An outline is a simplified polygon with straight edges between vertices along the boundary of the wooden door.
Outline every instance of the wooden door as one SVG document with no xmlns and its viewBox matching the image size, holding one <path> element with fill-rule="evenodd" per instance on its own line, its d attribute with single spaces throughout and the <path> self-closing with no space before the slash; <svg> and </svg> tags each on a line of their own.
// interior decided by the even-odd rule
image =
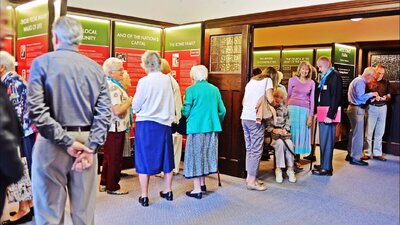
<svg viewBox="0 0 400 225">
<path fill-rule="evenodd" d="M 209 82 L 217 86 L 221 93 L 227 112 L 223 125 L 223 130 L 219 137 L 219 168 L 220 172 L 226 174 L 238 177 L 245 177 L 245 152 L 243 132 L 241 124 L 240 116 L 242 109 L 242 100 L 247 76 L 249 69 L 248 62 L 249 64 L 249 25 L 224 28 L 205 29 L 205 35 L 204 52 L 205 60 L 204 64 L 209 68 Z"/>
</svg>

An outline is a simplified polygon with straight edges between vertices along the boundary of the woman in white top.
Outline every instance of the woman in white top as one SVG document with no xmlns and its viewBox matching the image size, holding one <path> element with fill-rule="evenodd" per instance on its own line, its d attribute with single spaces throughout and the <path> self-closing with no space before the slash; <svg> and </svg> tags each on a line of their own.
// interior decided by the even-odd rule
<svg viewBox="0 0 400 225">
<path fill-rule="evenodd" d="M 245 92 L 242 104 L 243 104 L 243 110 L 241 115 L 242 125 L 244 133 L 246 148 L 246 166 L 247 176 L 246 181 L 248 190 L 256 190 L 263 191 L 268 188 L 260 181 L 256 180 L 260 160 L 263 150 L 265 126 L 265 123 L 256 123 L 256 106 L 261 96 L 266 95 L 269 103 L 273 103 L 273 93 L 276 89 L 278 85 L 277 72 L 273 67 L 267 67 L 262 73 L 251 78 L 245 88 Z"/>
<path fill-rule="evenodd" d="M 136 115 L 135 138 L 135 167 L 138 174 L 141 187 L 141 195 L 138 202 L 143 206 L 149 206 L 148 194 L 149 176 L 164 172 L 164 190 L 160 192 L 160 196 L 170 201 L 174 200 L 171 187 L 172 185 L 172 171 L 174 168 L 174 159 L 171 128 L 171 124 L 175 119 L 175 114 L 174 97 L 170 77 L 161 73 L 161 60 L 157 52 L 147 52 L 143 53 L 141 66 L 146 71 L 147 75 L 139 80 L 133 102 L 132 107 L 133 111 Z"/>
</svg>

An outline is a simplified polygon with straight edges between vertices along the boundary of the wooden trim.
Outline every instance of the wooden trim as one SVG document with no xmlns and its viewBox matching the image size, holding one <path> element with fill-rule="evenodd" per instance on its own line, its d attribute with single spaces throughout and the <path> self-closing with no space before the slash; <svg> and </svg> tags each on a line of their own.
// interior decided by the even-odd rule
<svg viewBox="0 0 400 225">
<path fill-rule="evenodd" d="M 113 20 L 120 20 L 124 21 L 135 22 L 148 25 L 153 25 L 161 27 L 167 27 L 176 26 L 177 24 L 147 19 L 117 14 L 111 13 L 92 10 L 85 9 L 67 6 L 67 11 L 70 12 L 77 13 L 87 15 L 89 16 L 92 15 L 103 18 Z"/>
<path fill-rule="evenodd" d="M 219 19 L 210 20 L 206 21 L 206 28 L 213 28 L 220 27 L 235 26 L 247 24 L 251 24 L 257 27 L 273 26 L 293 24 L 301 24 L 313 22 L 332 21 L 336 20 L 349 19 L 355 17 L 371 17 L 387 15 L 399 15 L 400 3 L 398 0 L 361 0 L 357 1 L 351 1 L 327 4 L 304 7 L 287 9 L 268 12 L 258 13 L 239 16 L 228 17 Z"/>
</svg>

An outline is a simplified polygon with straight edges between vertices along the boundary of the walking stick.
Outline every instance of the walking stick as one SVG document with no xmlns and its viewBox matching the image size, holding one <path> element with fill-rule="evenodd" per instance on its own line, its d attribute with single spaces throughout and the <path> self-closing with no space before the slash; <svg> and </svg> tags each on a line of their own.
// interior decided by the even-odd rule
<svg viewBox="0 0 400 225">
<path fill-rule="evenodd" d="M 218 186 L 221 187 L 222 185 L 221 186 L 220 173 L 218 169 L 217 173 L 218 181 Z"/>
<path fill-rule="evenodd" d="M 312 145 L 311 154 L 313 156 L 315 156 L 316 140 L 316 134 L 318 122 L 314 119 L 315 124 L 314 128 L 313 141 Z M 310 160 L 310 169 L 308 170 L 312 170 L 312 168 L 313 160 Z"/>
</svg>

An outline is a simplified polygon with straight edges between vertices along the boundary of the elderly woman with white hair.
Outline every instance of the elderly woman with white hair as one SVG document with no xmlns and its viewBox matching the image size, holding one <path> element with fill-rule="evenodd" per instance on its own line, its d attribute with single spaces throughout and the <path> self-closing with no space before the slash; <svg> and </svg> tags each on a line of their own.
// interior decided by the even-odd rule
<svg viewBox="0 0 400 225">
<path fill-rule="evenodd" d="M 217 87 L 207 82 L 208 71 L 206 67 L 202 65 L 192 67 L 190 74 L 193 84 L 187 88 L 182 109 L 182 115 L 187 118 L 187 136 L 185 152 L 184 171 L 185 178 L 193 179 L 194 187 L 193 191 L 186 192 L 186 196 L 202 199 L 202 192 L 206 192 L 206 187 L 204 182 L 205 176 L 218 172 L 217 162 L 218 164 L 218 132 L 222 132 L 222 122 L 226 114 L 226 110 L 220 93 Z"/>
<path fill-rule="evenodd" d="M 172 184 L 172 171 L 174 168 L 174 157 L 171 125 L 175 118 L 175 114 L 174 97 L 172 88 L 170 78 L 161 73 L 161 60 L 159 55 L 155 52 L 147 51 L 142 56 L 142 61 L 141 65 L 148 75 L 139 80 L 134 98 L 132 107 L 133 111 L 136 115 L 135 138 L 135 163 L 136 171 L 139 175 L 139 179 L 141 187 L 141 195 L 138 202 L 145 207 L 149 205 L 148 190 L 149 180 L 149 176 L 164 172 L 164 190 L 160 192 L 160 196 L 169 201 L 173 201 Z"/>
</svg>

